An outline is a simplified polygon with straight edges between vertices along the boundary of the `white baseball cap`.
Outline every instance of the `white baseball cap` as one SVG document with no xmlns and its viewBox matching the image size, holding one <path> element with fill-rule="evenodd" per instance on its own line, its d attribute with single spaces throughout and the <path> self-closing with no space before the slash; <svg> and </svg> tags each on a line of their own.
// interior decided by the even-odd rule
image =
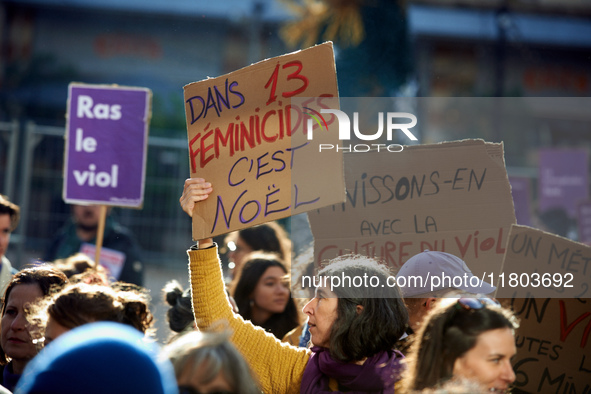
<svg viewBox="0 0 591 394">
<path fill-rule="evenodd" d="M 456 256 L 445 252 L 425 250 L 406 261 L 397 274 L 397 282 L 401 282 L 399 278 L 404 277 L 407 284 L 412 283 L 417 286 L 400 286 L 404 297 L 411 297 L 421 295 L 448 288 L 461 290 L 475 294 L 489 294 L 496 290 L 496 287 L 488 283 L 473 275 L 471 271 L 463 260 Z M 445 276 L 453 278 L 458 276 L 463 280 L 456 280 L 454 285 L 449 286 L 449 281 L 440 281 L 440 285 L 435 287 L 430 287 L 437 283 L 432 280 L 433 275 L 440 277 Z M 409 278 L 414 276 L 414 280 Z M 423 278 L 418 281 L 418 277 Z"/>
</svg>

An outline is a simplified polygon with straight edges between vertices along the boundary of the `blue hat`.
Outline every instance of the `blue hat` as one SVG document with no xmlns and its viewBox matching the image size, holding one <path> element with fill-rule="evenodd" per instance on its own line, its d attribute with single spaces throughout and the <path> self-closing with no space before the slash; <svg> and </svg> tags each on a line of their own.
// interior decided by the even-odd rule
<svg viewBox="0 0 591 394">
<path fill-rule="evenodd" d="M 143 334 L 130 326 L 111 322 L 98 322 L 81 326 L 63 334 L 41 351 L 27 366 L 14 393 L 58 393 L 65 394 L 74 393 L 99 394 L 134 393 L 157 394 L 177 394 L 178 390 L 173 368 L 169 360 L 159 358 L 159 345 L 145 342 Z"/>
<path fill-rule="evenodd" d="M 471 271 L 463 260 L 456 256 L 445 252 L 425 250 L 421 253 L 415 255 L 405 262 L 399 271 L 396 276 L 404 297 L 415 297 L 428 294 L 434 291 L 446 289 L 458 289 L 469 293 L 478 294 L 488 294 L 495 291 L 496 287 L 488 283 L 473 275 Z M 438 278 L 442 280 L 433 280 Z M 401 283 L 405 283 L 404 287 Z"/>
</svg>

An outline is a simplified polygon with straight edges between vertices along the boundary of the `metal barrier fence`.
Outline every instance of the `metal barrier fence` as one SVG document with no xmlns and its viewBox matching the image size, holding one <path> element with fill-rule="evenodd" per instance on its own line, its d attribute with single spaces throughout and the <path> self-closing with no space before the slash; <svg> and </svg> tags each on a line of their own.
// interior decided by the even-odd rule
<svg viewBox="0 0 591 394">
<path fill-rule="evenodd" d="M 11 245 L 7 254 L 15 266 L 20 267 L 33 259 L 42 257 L 45 249 L 56 233 L 70 219 L 70 207 L 62 201 L 64 138 L 64 127 L 43 126 L 28 122 L 23 125 L 18 122 L 0 122 L 0 193 L 8 195 L 10 199 L 21 207 L 21 221 L 11 240 Z M 186 264 L 186 250 L 191 242 L 191 222 L 179 206 L 178 199 L 182 191 L 183 182 L 189 175 L 187 140 L 183 138 L 172 139 L 151 136 L 148 143 L 148 155 L 143 209 L 114 208 L 111 214 L 121 224 L 129 228 L 143 249 L 145 262 L 149 264 Z"/>
</svg>

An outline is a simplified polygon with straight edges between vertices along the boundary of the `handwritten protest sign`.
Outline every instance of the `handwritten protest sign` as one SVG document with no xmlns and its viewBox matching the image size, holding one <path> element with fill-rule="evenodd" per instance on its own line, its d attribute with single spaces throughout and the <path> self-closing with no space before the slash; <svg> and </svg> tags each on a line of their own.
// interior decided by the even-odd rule
<svg viewBox="0 0 591 394">
<path fill-rule="evenodd" d="M 591 296 L 591 247 L 562 237 L 525 226 L 513 225 L 510 231 L 503 262 L 503 266 L 496 295 L 503 298 L 544 297 L 578 298 Z"/>
<path fill-rule="evenodd" d="M 187 120 L 191 176 L 204 178 L 213 184 L 213 192 L 208 199 L 198 205 L 193 215 L 193 239 L 200 239 L 221 234 L 314 209 L 344 200 L 344 186 L 341 154 L 329 155 L 308 155 L 305 135 L 308 110 L 323 107 L 338 108 L 338 93 L 332 43 L 325 43 L 311 48 L 260 62 L 223 76 L 190 84 L 184 87 L 185 105 Z M 297 97 L 310 97 L 305 109 L 292 105 L 290 100 Z M 292 178 L 292 169 L 309 167 L 305 177 Z M 329 133 L 323 133 L 333 139 L 339 138 L 335 123 L 328 125 Z M 294 144 L 293 138 L 300 136 L 301 144 Z"/>
<path fill-rule="evenodd" d="M 520 320 L 520 326 L 516 333 L 517 353 L 512 362 L 516 378 L 513 386 L 528 393 L 591 393 L 591 299 L 531 298 L 510 299 L 510 305 Z"/>
<path fill-rule="evenodd" d="M 126 87 L 70 83 L 69 88 L 68 111 L 66 133 L 63 198 L 68 203 L 88 203 L 117 206 L 134 207 L 142 207 L 143 201 L 147 147 L 148 129 L 151 112 L 151 90 L 144 88 Z"/>
<path fill-rule="evenodd" d="M 317 262 L 349 252 L 380 258 L 396 271 L 410 257 L 426 249 L 448 252 L 458 256 L 465 261 L 474 274 L 490 282 L 490 273 L 496 276 L 500 269 L 509 228 L 515 221 L 511 192 L 504 164 L 502 144 L 486 143 L 480 139 L 429 145 L 406 146 L 402 152 L 392 153 L 387 151 L 349 154 L 344 155 L 347 198 L 346 203 L 309 212 L 308 216 L 315 241 L 315 258 Z"/>
</svg>

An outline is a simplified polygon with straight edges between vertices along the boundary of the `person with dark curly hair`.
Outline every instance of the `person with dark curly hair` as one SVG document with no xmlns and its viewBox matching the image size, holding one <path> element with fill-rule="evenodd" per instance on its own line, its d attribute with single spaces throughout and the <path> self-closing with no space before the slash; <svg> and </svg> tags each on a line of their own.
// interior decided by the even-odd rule
<svg viewBox="0 0 591 394">
<path fill-rule="evenodd" d="M 70 283 L 79 283 L 77 282 L 105 284 L 106 285 L 110 283 L 106 269 L 99 264 L 95 264 L 93 260 L 87 255 L 82 253 L 78 253 L 67 258 L 55 260 L 52 263 L 55 267 L 64 273 L 68 278 Z"/>
<path fill-rule="evenodd" d="M 75 328 L 85 324 L 101 321 L 110 321 L 128 325 L 145 334 L 150 334 L 149 330 L 153 322 L 153 316 L 149 309 L 149 299 L 147 295 L 136 289 L 116 289 L 110 286 L 96 284 L 76 283 L 67 286 L 47 300 L 41 302 L 36 306 L 31 318 L 32 323 L 40 327 L 44 327 L 44 332 L 35 333 L 43 340 L 45 346 L 61 335 Z"/>
<path fill-rule="evenodd" d="M 175 338 L 177 334 L 183 333 L 187 331 L 193 330 L 194 322 L 194 317 L 191 302 L 190 288 L 184 290 L 178 281 L 174 280 L 167 282 L 162 291 L 164 299 L 170 307 L 167 311 L 166 314 L 169 327 L 175 334 L 171 339 Z"/>
<path fill-rule="evenodd" d="M 173 341 L 178 337 L 188 332 L 195 330 L 196 326 L 192 309 L 191 292 L 189 287 L 185 291 L 177 280 L 170 280 L 165 286 L 162 291 L 164 300 L 171 306 L 166 313 L 168 325 L 170 329 L 173 333 L 167 341 L 169 343 Z M 228 294 L 229 299 L 235 312 L 239 311 L 233 298 Z"/>
</svg>

